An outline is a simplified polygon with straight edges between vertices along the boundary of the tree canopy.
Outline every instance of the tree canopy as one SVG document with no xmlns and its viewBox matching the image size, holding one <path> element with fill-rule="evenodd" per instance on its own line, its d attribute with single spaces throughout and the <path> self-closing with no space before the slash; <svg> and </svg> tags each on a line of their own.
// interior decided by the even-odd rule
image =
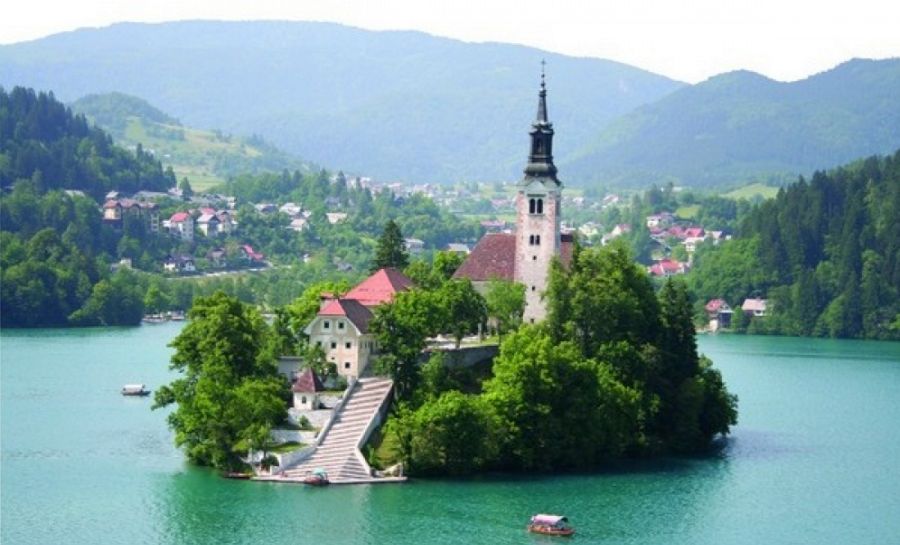
<svg viewBox="0 0 900 545">
<path fill-rule="evenodd" d="M 170 345 L 176 350 L 169 367 L 183 375 L 156 391 L 154 409 L 175 403 L 177 407 L 168 417 L 168 423 L 175 433 L 175 444 L 184 449 L 191 462 L 228 470 L 241 465 L 240 457 L 249 448 L 261 448 L 267 443 L 269 430 L 286 417 L 288 389 L 266 347 L 269 331 L 258 312 L 234 298 L 219 292 L 211 296 L 198 298 L 189 312 L 190 321 Z"/>
</svg>

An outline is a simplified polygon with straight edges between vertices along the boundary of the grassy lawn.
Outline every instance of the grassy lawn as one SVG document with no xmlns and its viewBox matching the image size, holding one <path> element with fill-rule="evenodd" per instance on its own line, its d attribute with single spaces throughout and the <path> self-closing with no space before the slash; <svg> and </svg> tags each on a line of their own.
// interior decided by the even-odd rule
<svg viewBox="0 0 900 545">
<path fill-rule="evenodd" d="M 383 424 L 371 437 L 365 451 L 369 464 L 378 469 L 383 469 L 399 462 L 400 461 L 398 440 L 394 434 L 383 434 L 385 427 Z"/>
<path fill-rule="evenodd" d="M 267 450 L 271 453 L 278 453 L 280 454 L 294 451 L 302 448 L 306 446 L 305 444 L 297 442 L 287 442 L 278 445 L 272 446 Z"/>
<path fill-rule="evenodd" d="M 675 213 L 677 217 L 685 219 L 693 219 L 698 213 L 700 209 L 700 205 L 696 204 L 694 205 L 686 206 L 682 206 L 676 209 Z"/>
<path fill-rule="evenodd" d="M 751 200 L 758 196 L 764 199 L 774 198 L 777 194 L 779 189 L 778 187 L 769 186 L 759 182 L 758 182 L 744 186 L 722 195 L 724 197 L 737 200 L 740 199 L 746 199 Z"/>
</svg>

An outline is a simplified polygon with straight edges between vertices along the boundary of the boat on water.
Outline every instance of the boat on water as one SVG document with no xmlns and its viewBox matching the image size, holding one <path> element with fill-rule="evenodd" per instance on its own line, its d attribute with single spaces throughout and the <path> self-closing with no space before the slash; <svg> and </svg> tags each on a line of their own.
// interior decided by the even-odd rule
<svg viewBox="0 0 900 545">
<path fill-rule="evenodd" d="M 558 515 L 542 514 L 537 514 L 532 517 L 527 529 L 529 532 L 547 535 L 567 537 L 572 536 L 576 531 L 569 526 L 567 517 Z"/>
<path fill-rule="evenodd" d="M 315 486 L 324 486 L 329 484 L 327 472 L 323 469 L 318 468 L 308 473 L 303 480 L 304 484 Z"/>
<path fill-rule="evenodd" d="M 147 389 L 144 384 L 125 384 L 120 393 L 124 396 L 146 396 L 150 394 L 151 390 Z"/>
</svg>

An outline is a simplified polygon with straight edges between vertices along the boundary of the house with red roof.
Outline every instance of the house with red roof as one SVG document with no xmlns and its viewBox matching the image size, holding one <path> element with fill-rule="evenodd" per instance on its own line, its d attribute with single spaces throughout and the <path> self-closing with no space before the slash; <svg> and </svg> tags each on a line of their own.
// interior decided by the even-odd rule
<svg viewBox="0 0 900 545">
<path fill-rule="evenodd" d="M 413 285 L 412 280 L 396 269 L 384 268 L 377 271 L 339 298 L 334 298 L 332 294 L 324 294 L 319 312 L 304 330 L 310 343 L 320 347 L 324 352 L 327 360 L 335 364 L 339 374 L 348 377 L 357 377 L 366 369 L 377 350 L 374 335 L 369 332 L 369 323 L 377 306 L 391 302 L 398 293 L 411 289 Z"/>
<path fill-rule="evenodd" d="M 731 319 L 733 314 L 733 310 L 724 299 L 718 298 L 710 300 L 705 307 L 709 320 L 709 329 L 714 332 L 723 328 L 729 328 L 731 325 Z"/>
<path fill-rule="evenodd" d="M 666 277 L 674 275 L 685 274 L 689 268 L 689 264 L 672 259 L 664 259 L 656 262 L 647 269 L 649 274 L 656 277 Z"/>
<path fill-rule="evenodd" d="M 178 212 L 173 214 L 168 221 L 168 226 L 170 234 L 178 236 L 184 240 L 190 241 L 193 240 L 194 232 L 194 220 L 189 212 Z"/>
<path fill-rule="evenodd" d="M 414 286 L 411 279 L 395 268 L 384 268 L 377 271 L 345 294 L 341 299 L 352 299 L 368 307 L 373 307 L 390 302 L 398 292 L 405 291 Z"/>
<path fill-rule="evenodd" d="M 299 374 L 293 382 L 291 390 L 293 394 L 293 408 L 300 410 L 314 410 L 319 408 L 319 393 L 325 391 L 323 383 L 312 369 L 306 368 Z"/>
<path fill-rule="evenodd" d="M 368 326 L 373 316 L 373 311 L 356 299 L 339 298 L 326 301 L 316 316 L 304 330 L 311 344 L 318 346 L 323 350 L 328 361 L 335 364 L 339 374 L 349 377 L 358 377 L 369 364 L 370 356 L 374 353 L 376 348 L 374 335 L 369 332 Z"/>
</svg>

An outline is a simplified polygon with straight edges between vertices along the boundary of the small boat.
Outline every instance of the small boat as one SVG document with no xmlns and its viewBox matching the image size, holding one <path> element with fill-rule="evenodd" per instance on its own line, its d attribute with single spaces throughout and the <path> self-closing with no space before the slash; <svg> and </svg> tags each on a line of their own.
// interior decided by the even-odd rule
<svg viewBox="0 0 900 545">
<path fill-rule="evenodd" d="M 315 486 L 324 486 L 329 484 L 328 475 L 324 469 L 317 468 L 311 472 L 308 472 L 306 476 L 303 480 L 304 484 Z"/>
<path fill-rule="evenodd" d="M 527 529 L 529 532 L 547 535 L 568 537 L 574 534 L 575 530 L 567 525 L 568 520 L 565 516 L 542 514 L 537 514 L 532 517 Z"/>
<path fill-rule="evenodd" d="M 237 472 L 234 471 L 230 472 L 223 473 L 223 477 L 230 479 L 249 479 L 253 476 L 251 474 L 243 472 Z"/>
<path fill-rule="evenodd" d="M 152 390 L 146 389 L 145 384 L 127 384 L 122 387 L 121 394 L 124 396 L 146 396 L 150 394 Z"/>
</svg>

